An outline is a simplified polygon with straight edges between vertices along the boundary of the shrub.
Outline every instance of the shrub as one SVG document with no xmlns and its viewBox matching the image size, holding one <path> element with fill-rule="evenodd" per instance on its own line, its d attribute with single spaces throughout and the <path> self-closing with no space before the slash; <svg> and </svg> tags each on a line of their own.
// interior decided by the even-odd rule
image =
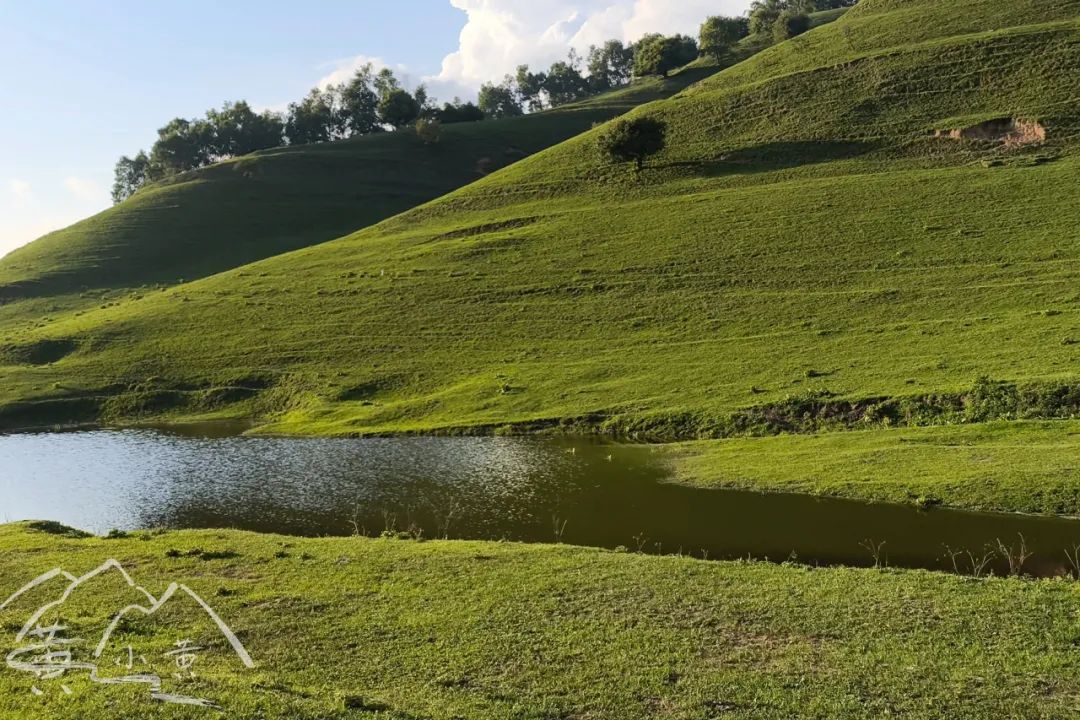
<svg viewBox="0 0 1080 720">
<path fill-rule="evenodd" d="M 62 524 L 55 521 L 33 521 L 26 524 L 27 528 L 34 531 L 74 539 L 82 539 L 91 537 L 91 534 Z"/>
<path fill-rule="evenodd" d="M 438 119 L 434 119 L 422 117 L 417 120 L 415 124 L 415 132 L 425 145 L 432 145 L 440 142 L 442 133 L 441 123 Z"/>
<path fill-rule="evenodd" d="M 604 156 L 616 162 L 634 162 L 638 173 L 642 172 L 646 159 L 661 152 L 666 144 L 667 125 L 664 121 L 654 118 L 642 117 L 629 120 L 620 120 L 613 123 L 599 137 L 599 148 Z"/>
<path fill-rule="evenodd" d="M 776 42 L 782 42 L 800 35 L 808 31 L 811 26 L 811 20 L 807 14 L 790 10 L 786 10 L 780 14 L 773 26 L 773 37 Z"/>
</svg>

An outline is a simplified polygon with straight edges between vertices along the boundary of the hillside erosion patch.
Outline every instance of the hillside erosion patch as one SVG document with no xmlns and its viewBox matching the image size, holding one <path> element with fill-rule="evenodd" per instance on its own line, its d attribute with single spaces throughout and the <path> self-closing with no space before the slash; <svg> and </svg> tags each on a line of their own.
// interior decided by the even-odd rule
<svg viewBox="0 0 1080 720">
<path fill-rule="evenodd" d="M 1006 117 L 983 121 L 962 127 L 936 130 L 933 135 L 938 138 L 944 138 L 956 140 L 967 140 L 996 143 L 1008 146 L 1017 146 L 1041 144 L 1047 141 L 1047 129 L 1038 121 Z"/>
<path fill-rule="evenodd" d="M 614 416 L 604 422 L 605 431 L 646 441 L 672 442 L 690 439 L 715 439 L 899 427 L 910 427 L 988 422 L 1000 420 L 1073 419 L 1080 417 L 1080 383 L 1053 383 L 1019 384 L 980 378 L 971 389 L 962 392 L 926 394 L 917 396 L 844 399 L 826 390 L 790 397 L 778 402 L 751 407 L 720 416 L 692 413 L 640 417 Z"/>
<path fill-rule="evenodd" d="M 66 339 L 45 339 L 33 343 L 23 344 L 0 345 L 0 363 L 27 365 L 44 365 L 56 362 L 75 352 L 78 348 L 78 344 L 74 340 Z"/>
</svg>

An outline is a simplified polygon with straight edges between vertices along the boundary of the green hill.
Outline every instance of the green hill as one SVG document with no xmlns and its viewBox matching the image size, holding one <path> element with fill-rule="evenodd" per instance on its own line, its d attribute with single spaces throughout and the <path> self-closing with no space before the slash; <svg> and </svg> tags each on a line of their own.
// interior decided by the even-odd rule
<svg viewBox="0 0 1080 720">
<path fill-rule="evenodd" d="M 335 143 L 280 148 L 230 160 L 150 186 L 128 201 L 70 227 L 51 234 L 0 259 L 0 301 L 154 285 L 182 283 L 348 234 L 442 195 L 646 102 L 671 95 L 717 70 L 713 67 L 694 67 L 665 80 L 647 79 L 573 105 L 519 118 L 445 125 L 440 143 L 428 146 L 410 132 L 377 134 Z"/>
<path fill-rule="evenodd" d="M 240 416 L 256 417 L 274 431 L 347 434 L 576 425 L 671 438 L 1075 414 L 1075 364 L 1080 352 L 1080 246 L 1075 232 L 1080 216 L 1078 137 L 1080 130 L 1080 2 L 981 1 L 866 1 L 839 20 L 760 54 L 677 95 L 634 111 L 666 119 L 670 146 L 637 181 L 629 170 L 600 161 L 591 131 L 358 234 L 76 316 L 67 313 L 2 338 L 4 419 L 10 425 L 74 418 L 132 421 L 149 417 Z M 979 375 L 1020 384 L 1020 389 L 987 383 L 969 391 Z"/>
</svg>

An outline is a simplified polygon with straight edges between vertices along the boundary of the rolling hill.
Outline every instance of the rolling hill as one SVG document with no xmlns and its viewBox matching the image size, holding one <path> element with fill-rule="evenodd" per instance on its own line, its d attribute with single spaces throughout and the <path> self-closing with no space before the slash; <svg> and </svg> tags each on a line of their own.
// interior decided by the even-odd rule
<svg viewBox="0 0 1080 720">
<path fill-rule="evenodd" d="M 428 146 L 410 132 L 377 134 L 333 143 L 279 148 L 229 160 L 152 185 L 124 203 L 16 250 L 0 260 L 0 301 L 50 297 L 75 293 L 178 284 L 351 233 L 442 195 L 647 102 L 669 96 L 717 70 L 699 65 L 665 79 L 651 78 L 560 108 L 518 118 L 445 125 L 440 143 Z"/>
<path fill-rule="evenodd" d="M 205 416 L 257 418 L 270 431 L 331 434 L 536 429 L 557 425 L 628 432 L 664 439 L 1017 417 L 1055 417 L 1075 413 L 1080 307 L 1078 287 L 1080 196 L 1068 191 L 1080 178 L 1076 144 L 1080 131 L 1080 2 L 865 0 L 841 19 L 767 51 L 633 114 L 661 117 L 670 125 L 668 148 L 640 177 L 600 159 L 592 130 L 436 200 L 350 236 L 84 312 L 58 314 L 0 337 L 3 419 L 9 426 L 77 419 L 118 421 Z M 984 413 L 971 414 L 972 398 L 999 397 Z"/>
</svg>

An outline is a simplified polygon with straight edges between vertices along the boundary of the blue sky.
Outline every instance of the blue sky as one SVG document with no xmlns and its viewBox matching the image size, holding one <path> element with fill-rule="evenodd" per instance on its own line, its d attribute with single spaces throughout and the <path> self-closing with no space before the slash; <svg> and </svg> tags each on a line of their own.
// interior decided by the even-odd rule
<svg viewBox="0 0 1080 720">
<path fill-rule="evenodd" d="M 0 0 L 0 108 L 0 239 L 0 254 L 53 228 L 63 226 L 107 206 L 112 167 L 118 156 L 151 145 L 157 128 L 173 116 L 194 116 L 229 99 L 246 99 L 257 105 L 280 105 L 300 97 L 339 60 L 362 53 L 380 57 L 404 58 L 421 73 L 438 72 L 443 57 L 454 49 L 467 16 L 444 1 L 349 2 L 345 0 L 300 3 L 269 0 L 186 0 L 180 3 L 115 0 L 104 2 L 45 0 Z"/>
<path fill-rule="evenodd" d="M 0 159 L 0 255 L 39 236 L 108 207 L 112 168 L 118 157 L 151 146 L 159 127 L 175 116 L 193 117 L 228 100 L 246 99 L 257 107 L 283 108 L 322 80 L 340 78 L 369 58 L 393 67 L 411 83 L 426 82 L 439 99 L 470 95 L 485 80 L 497 79 L 522 61 L 542 66 L 563 55 L 570 46 L 582 48 L 612 36 L 631 41 L 646 31 L 693 32 L 707 14 L 742 11 L 750 0 L 335 0 L 284 2 L 280 0 L 187 0 L 169 3 L 143 0 L 0 0 Z"/>
</svg>

